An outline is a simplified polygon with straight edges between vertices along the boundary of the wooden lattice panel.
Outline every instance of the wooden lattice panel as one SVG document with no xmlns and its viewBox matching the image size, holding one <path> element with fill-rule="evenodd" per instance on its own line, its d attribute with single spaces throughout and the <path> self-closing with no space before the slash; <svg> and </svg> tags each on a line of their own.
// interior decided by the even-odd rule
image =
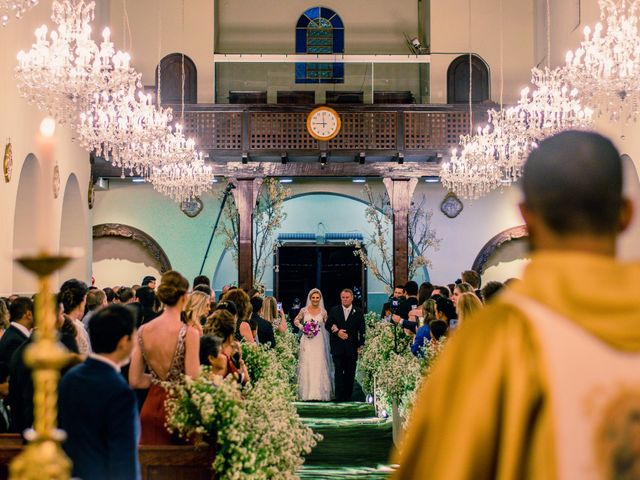
<svg viewBox="0 0 640 480">
<path fill-rule="evenodd" d="M 431 149 L 444 148 L 448 147 L 447 138 L 447 113 L 443 112 L 405 112 L 405 148 L 410 150 Z"/>
<path fill-rule="evenodd" d="M 460 136 L 469 134 L 469 112 L 447 112 L 447 142 L 450 147 L 452 147 L 458 144 L 460 139 Z"/>
<path fill-rule="evenodd" d="M 250 135 L 250 146 L 251 150 L 303 150 L 318 149 L 317 141 L 310 136 L 306 129 L 306 113 L 259 112 L 250 113 L 250 123 L 249 127 Z"/>
<path fill-rule="evenodd" d="M 197 141 L 197 148 L 203 150 L 241 150 L 241 112 L 189 112 L 185 114 L 185 135 L 188 137 L 194 137 Z"/>
<path fill-rule="evenodd" d="M 361 113 L 350 112 L 341 115 L 342 125 L 341 131 L 334 139 L 330 141 L 329 148 L 333 150 L 365 150 L 369 149 L 376 150 L 393 150 L 397 148 L 397 114 L 394 112 L 377 112 Z"/>
</svg>

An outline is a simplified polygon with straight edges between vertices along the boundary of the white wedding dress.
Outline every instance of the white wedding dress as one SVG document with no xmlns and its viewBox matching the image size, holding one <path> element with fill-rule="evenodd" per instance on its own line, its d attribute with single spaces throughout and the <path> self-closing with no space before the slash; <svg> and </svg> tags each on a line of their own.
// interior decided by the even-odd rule
<svg viewBox="0 0 640 480">
<path fill-rule="evenodd" d="M 302 323 L 315 319 L 320 327 L 319 333 L 313 338 L 302 335 L 300 342 L 298 373 L 298 395 L 300 400 L 307 401 L 313 400 L 318 401 L 331 401 L 334 393 L 333 380 L 333 363 L 331 358 L 328 333 L 325 328 L 326 313 L 324 310 L 312 317 L 305 307 L 301 313 L 303 317 Z"/>
</svg>

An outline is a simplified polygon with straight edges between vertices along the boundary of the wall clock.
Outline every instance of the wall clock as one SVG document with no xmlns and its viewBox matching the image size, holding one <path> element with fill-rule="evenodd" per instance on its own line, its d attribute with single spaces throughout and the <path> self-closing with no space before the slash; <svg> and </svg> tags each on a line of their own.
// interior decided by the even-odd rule
<svg viewBox="0 0 640 480">
<path fill-rule="evenodd" d="M 10 141 L 6 145 L 4 155 L 3 166 L 4 176 L 5 182 L 9 183 L 11 179 L 13 163 L 12 148 Z"/>
<path fill-rule="evenodd" d="M 320 106 L 310 112 L 307 118 L 306 124 L 308 133 L 317 140 L 322 141 L 327 141 L 332 139 L 339 133 L 341 126 L 341 120 L 339 114 L 332 108 L 324 106 Z"/>
<path fill-rule="evenodd" d="M 203 203 L 200 198 L 194 197 L 190 200 L 184 201 L 180 204 L 180 208 L 183 213 L 189 217 L 192 218 L 196 217 L 203 209 Z"/>
</svg>

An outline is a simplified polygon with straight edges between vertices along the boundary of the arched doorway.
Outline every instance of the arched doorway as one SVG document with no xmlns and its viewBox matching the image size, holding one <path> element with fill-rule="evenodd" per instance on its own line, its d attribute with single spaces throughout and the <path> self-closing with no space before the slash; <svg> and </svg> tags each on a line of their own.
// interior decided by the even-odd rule
<svg viewBox="0 0 640 480">
<path fill-rule="evenodd" d="M 41 174 L 41 170 L 38 160 L 33 154 L 29 154 L 24 162 L 20 173 L 13 224 L 14 224 L 13 249 L 14 254 L 27 253 L 34 253 L 38 248 L 37 237 L 34 233 L 35 229 L 34 221 L 37 217 L 37 197 L 39 178 Z M 35 276 L 14 262 L 12 278 L 12 293 L 34 293 L 37 289 L 37 281 Z"/>
<path fill-rule="evenodd" d="M 489 100 L 490 96 L 490 78 L 488 66 L 479 56 L 471 55 L 471 63 L 469 55 L 461 55 L 452 61 L 447 72 L 447 103 L 451 104 L 464 103 L 469 103 L 470 65 L 472 74 L 471 77 L 472 99 L 472 103 L 480 103 Z"/>
<path fill-rule="evenodd" d="M 71 174 L 68 179 L 65 187 L 62 208 L 60 238 L 60 251 L 71 250 L 76 252 L 79 256 L 71 261 L 60 271 L 59 277 L 62 283 L 71 278 L 75 278 L 87 282 L 90 280 L 90 273 L 87 267 L 87 258 L 90 257 L 86 215 L 78 180 L 75 174 Z"/>
<path fill-rule="evenodd" d="M 197 70 L 195 64 L 192 59 L 181 53 L 173 53 L 166 56 L 161 60 L 159 68 L 156 68 L 156 90 L 160 84 L 161 91 L 160 94 L 162 104 L 181 104 L 183 94 L 182 87 L 183 71 L 184 73 L 184 100 L 185 104 L 193 104 L 197 103 Z"/>
<path fill-rule="evenodd" d="M 529 261 L 528 239 L 528 232 L 525 225 L 521 225 L 504 230 L 496 235 L 486 243 L 477 256 L 471 268 L 482 275 L 482 283 L 485 284 L 489 281 L 495 280 L 501 282 L 509 278 L 516 277 L 520 277 L 523 269 Z"/>
</svg>

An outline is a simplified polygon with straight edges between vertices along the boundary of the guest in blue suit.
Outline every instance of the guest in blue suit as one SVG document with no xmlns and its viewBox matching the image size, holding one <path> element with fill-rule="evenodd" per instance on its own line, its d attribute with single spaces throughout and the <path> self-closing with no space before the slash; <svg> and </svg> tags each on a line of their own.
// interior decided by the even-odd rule
<svg viewBox="0 0 640 480">
<path fill-rule="evenodd" d="M 120 373 L 120 364 L 128 360 L 132 352 L 135 324 L 132 313 L 124 306 L 113 304 L 95 313 L 90 322 L 89 333 L 93 352 L 85 363 L 72 369 L 62 378 L 59 388 L 59 419 L 61 428 L 66 431 L 68 438 L 62 446 L 73 463 L 73 476 L 88 480 L 140 480 L 140 471 L 137 452 L 139 432 L 139 423 L 136 396 Z"/>
</svg>

